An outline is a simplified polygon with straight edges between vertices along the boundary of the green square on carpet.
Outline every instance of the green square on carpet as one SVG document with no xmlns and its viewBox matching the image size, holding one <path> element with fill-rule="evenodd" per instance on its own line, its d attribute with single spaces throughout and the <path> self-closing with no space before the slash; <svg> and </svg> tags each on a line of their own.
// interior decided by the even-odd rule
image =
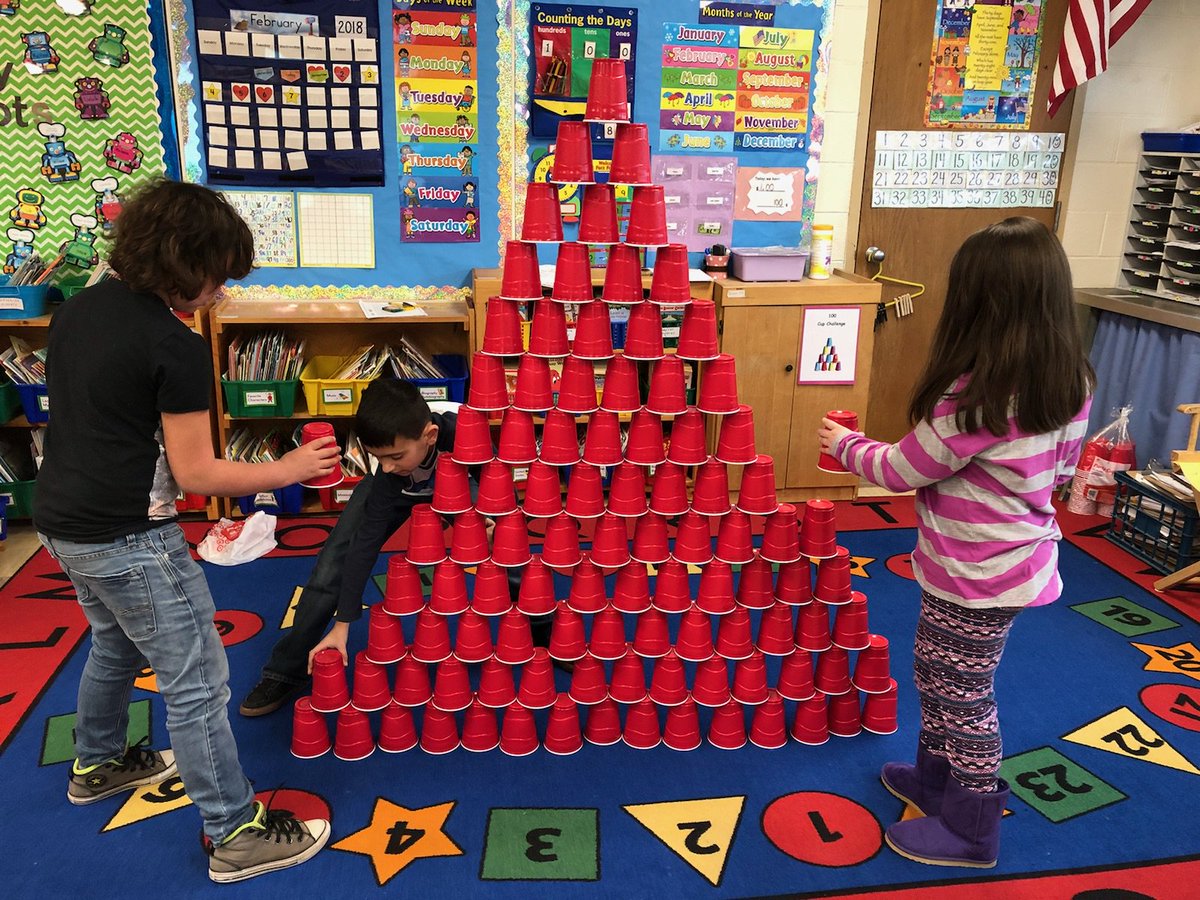
<svg viewBox="0 0 1200 900">
<path fill-rule="evenodd" d="M 73 712 L 52 717 L 47 720 L 44 737 L 40 765 L 45 766 L 74 760 L 74 728 L 77 714 Z M 150 717 L 150 699 L 142 699 L 129 704 L 129 722 L 127 732 L 127 741 L 131 745 L 149 736 L 151 732 Z"/>
<path fill-rule="evenodd" d="M 482 880 L 531 880 L 596 881 L 599 877 L 599 813 L 597 809 L 521 808 L 492 808 L 489 813 L 481 874 Z"/>
<path fill-rule="evenodd" d="M 1013 793 L 1051 821 L 1056 824 L 1125 799 L 1125 795 L 1053 748 L 1043 747 L 1003 760 L 999 775 L 1008 782 Z"/>
<path fill-rule="evenodd" d="M 1072 609 L 1097 622 L 1127 637 L 1134 637 L 1178 627 L 1180 624 L 1122 597 L 1113 597 L 1070 606 Z"/>
</svg>

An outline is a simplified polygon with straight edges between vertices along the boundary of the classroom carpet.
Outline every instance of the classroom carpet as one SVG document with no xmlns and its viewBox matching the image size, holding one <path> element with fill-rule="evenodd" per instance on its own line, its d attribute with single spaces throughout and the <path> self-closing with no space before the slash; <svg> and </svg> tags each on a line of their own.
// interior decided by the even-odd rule
<svg viewBox="0 0 1200 900">
<path fill-rule="evenodd" d="M 44 551 L 37 551 L 0 592 L 0 847 L 0 883 L 10 897 L 200 896 L 212 891 L 247 897 L 370 897 L 399 892 L 411 897 L 712 897 L 1083 898 L 1200 897 L 1200 857 L 1193 802 L 1200 784 L 1200 600 L 1195 592 L 1152 593 L 1153 573 L 1105 540 L 1103 520 L 1062 514 L 1061 569 L 1066 591 L 1058 603 L 1019 615 L 998 678 L 1007 778 L 1013 789 L 996 869 L 983 871 L 923 866 L 899 857 L 882 844 L 882 829 L 907 813 L 877 780 L 884 761 L 912 758 L 919 714 L 909 667 L 919 596 L 907 557 L 916 537 L 911 497 L 838 503 L 839 540 L 854 557 L 854 587 L 868 595 L 871 630 L 890 639 L 892 671 L 900 686 L 898 733 L 838 738 L 816 747 L 790 742 L 782 749 L 639 750 L 587 745 L 576 755 L 477 753 L 376 752 L 365 760 L 297 759 L 290 754 L 291 712 L 250 720 L 230 712 L 244 767 L 261 796 L 302 816 L 329 815 L 333 824 L 329 847 L 305 865 L 227 887 L 210 884 L 199 842 L 199 819 L 177 779 L 81 809 L 65 799 L 77 683 L 87 651 L 87 629 L 69 583 Z M 230 663 L 233 707 L 254 683 L 333 520 L 281 520 L 279 551 L 236 569 L 205 565 Z M 131 697 L 131 736 L 166 747 L 165 710 L 147 671 Z M 203 535 L 206 523 L 186 525 L 193 546 Z M 365 645 L 365 619 L 353 634 L 352 649 Z"/>
</svg>

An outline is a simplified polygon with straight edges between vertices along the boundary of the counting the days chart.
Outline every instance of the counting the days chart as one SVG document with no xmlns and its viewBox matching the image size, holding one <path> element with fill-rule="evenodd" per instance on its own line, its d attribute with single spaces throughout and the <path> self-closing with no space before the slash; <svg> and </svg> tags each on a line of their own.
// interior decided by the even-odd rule
<svg viewBox="0 0 1200 900">
<path fill-rule="evenodd" d="M 971 132 L 931 131 L 881 131 L 877 133 L 872 181 L 872 206 L 878 208 L 1051 207 L 1055 202 L 1066 135 L 1056 133 Z"/>
</svg>

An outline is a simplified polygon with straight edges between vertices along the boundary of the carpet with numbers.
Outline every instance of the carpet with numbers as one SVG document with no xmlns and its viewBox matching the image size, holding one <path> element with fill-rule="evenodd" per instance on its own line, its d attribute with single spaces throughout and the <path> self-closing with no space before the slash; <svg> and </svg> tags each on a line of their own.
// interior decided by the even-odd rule
<svg viewBox="0 0 1200 900">
<path fill-rule="evenodd" d="M 1103 539 L 1101 520 L 1063 514 L 1062 571 L 1067 590 L 1059 603 L 1019 616 L 997 681 L 1005 739 L 1005 775 L 1014 787 L 998 867 L 986 872 L 920 866 L 896 856 L 882 844 L 882 829 L 905 811 L 876 779 L 883 761 L 911 756 L 918 709 L 908 673 L 918 597 L 906 556 L 914 540 L 911 498 L 838 503 L 838 532 L 854 559 L 855 588 L 868 594 L 871 630 L 890 638 L 893 674 L 900 684 L 899 731 L 886 737 L 867 733 L 814 747 L 791 742 L 781 750 L 701 748 L 692 752 L 587 746 L 574 756 L 479 754 L 376 753 L 361 762 L 295 759 L 289 752 L 291 721 L 287 711 L 253 721 L 232 714 L 244 767 L 260 792 L 278 790 L 274 805 L 333 817 L 331 847 L 303 866 L 219 890 L 255 897 L 380 896 L 389 891 L 417 897 L 710 897 L 1113 898 L 1194 896 L 1200 873 L 1193 798 L 1200 786 L 1200 596 L 1186 590 L 1154 595 L 1153 573 Z M 87 652 L 86 626 L 67 580 L 41 550 L 0 591 L 0 782 L 4 787 L 0 881 L 7 896 L 198 896 L 212 889 L 197 841 L 199 821 L 177 781 L 77 809 L 64 799 L 77 681 Z M 219 611 L 217 624 L 227 646 L 235 704 L 254 683 L 330 525 L 330 520 L 300 519 L 280 522 L 280 551 L 236 570 L 205 566 Z M 148 673 L 132 695 L 131 735 L 166 746 L 165 712 Z M 194 545 L 206 526 L 186 526 Z"/>
</svg>

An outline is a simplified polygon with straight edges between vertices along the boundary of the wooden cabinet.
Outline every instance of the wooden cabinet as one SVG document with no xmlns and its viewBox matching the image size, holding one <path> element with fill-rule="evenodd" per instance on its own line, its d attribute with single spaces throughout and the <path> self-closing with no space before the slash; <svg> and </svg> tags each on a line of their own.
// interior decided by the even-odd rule
<svg viewBox="0 0 1200 900">
<path fill-rule="evenodd" d="M 813 498 L 850 499 L 856 495 L 858 480 L 855 476 L 825 473 L 816 468 L 818 449 L 816 433 L 821 418 L 829 409 L 849 409 L 859 413 L 860 428 L 869 429 L 868 393 L 870 385 L 874 318 L 882 287 L 867 279 L 840 271 L 828 280 L 768 283 L 726 279 L 715 283 L 714 298 L 718 306 L 722 351 L 736 357 L 740 400 L 754 408 L 757 451 L 774 457 L 778 497 L 789 501 Z M 799 354 L 806 307 L 858 307 L 857 362 L 853 385 L 798 384 Z M 740 471 L 735 466 L 730 473 L 731 489 L 740 484 Z"/>
</svg>

